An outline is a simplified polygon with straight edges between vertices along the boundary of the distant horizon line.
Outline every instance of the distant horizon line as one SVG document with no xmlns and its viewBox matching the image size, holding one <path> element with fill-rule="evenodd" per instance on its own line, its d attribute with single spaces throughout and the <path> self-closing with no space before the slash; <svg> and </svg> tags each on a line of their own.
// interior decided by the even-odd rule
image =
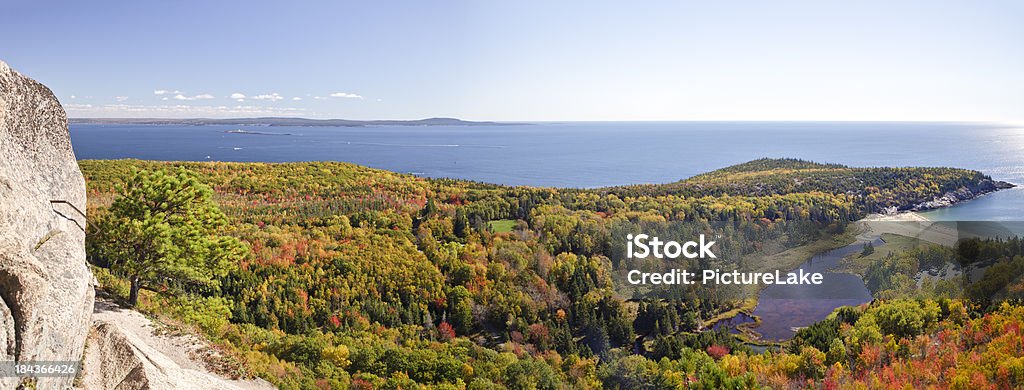
<svg viewBox="0 0 1024 390">
<path fill-rule="evenodd" d="M 150 121 L 162 121 L 166 122 L 181 121 L 224 121 L 289 120 L 297 120 L 321 122 L 340 121 L 363 122 L 417 122 L 439 120 L 449 120 L 470 123 L 489 123 L 504 124 L 527 123 L 533 124 L 546 123 L 621 123 L 638 122 L 661 123 L 686 122 L 749 122 L 754 123 L 777 122 L 791 123 L 795 122 L 818 123 L 948 123 L 1010 125 L 1017 126 L 1021 124 L 997 120 L 892 120 L 880 119 L 876 120 L 868 119 L 623 119 L 619 120 L 599 119 L 533 120 L 493 120 L 465 119 L 457 117 L 437 116 L 408 119 L 361 119 L 339 118 L 313 118 L 294 116 L 264 116 L 242 117 L 147 117 L 69 116 L 68 121 L 123 121 L 127 122 Z"/>
</svg>

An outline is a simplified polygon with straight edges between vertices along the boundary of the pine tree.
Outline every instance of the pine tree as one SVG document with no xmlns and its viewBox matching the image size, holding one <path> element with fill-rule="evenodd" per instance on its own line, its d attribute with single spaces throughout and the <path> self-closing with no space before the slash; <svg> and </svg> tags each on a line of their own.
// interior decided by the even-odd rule
<svg viewBox="0 0 1024 390">
<path fill-rule="evenodd" d="M 97 224 L 94 231 L 97 253 L 115 272 L 126 276 L 130 282 L 129 305 L 137 304 L 139 289 L 145 286 L 181 286 L 185 289 L 214 290 L 219 289 L 219 280 L 246 255 L 245 246 L 235 238 L 220 234 L 220 229 L 226 225 L 226 218 L 212 200 L 212 190 L 183 169 L 173 173 L 159 170 L 153 172 L 138 171 L 123 186 L 120 197 L 113 202 L 109 212 Z"/>
</svg>

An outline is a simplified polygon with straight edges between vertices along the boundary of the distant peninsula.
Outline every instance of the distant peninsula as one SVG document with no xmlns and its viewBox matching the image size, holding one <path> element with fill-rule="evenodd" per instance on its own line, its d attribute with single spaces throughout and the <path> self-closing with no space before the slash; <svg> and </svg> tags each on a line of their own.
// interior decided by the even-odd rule
<svg viewBox="0 0 1024 390">
<path fill-rule="evenodd" d="M 238 118 L 222 119 L 198 118 L 69 118 L 69 124 L 118 124 L 151 125 L 235 125 L 262 126 L 296 126 L 339 127 L 392 126 L 492 126 L 521 125 L 525 123 L 481 121 L 467 121 L 459 119 L 439 117 L 415 120 L 358 120 L 336 119 L 317 119 L 282 117 L 261 117 L 257 118 Z"/>
</svg>

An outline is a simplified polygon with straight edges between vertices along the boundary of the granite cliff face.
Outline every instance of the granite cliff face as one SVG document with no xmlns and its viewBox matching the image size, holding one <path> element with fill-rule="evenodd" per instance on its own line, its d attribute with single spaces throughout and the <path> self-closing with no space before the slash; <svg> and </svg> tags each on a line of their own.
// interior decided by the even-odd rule
<svg viewBox="0 0 1024 390">
<path fill-rule="evenodd" d="M 82 213 L 86 206 L 85 183 L 72 150 L 65 112 L 52 92 L 43 85 L 12 70 L 7 64 L 0 62 L 0 361 L 80 361 L 90 326 L 94 297 L 92 277 L 86 263 L 84 245 L 86 218 Z M 70 388 L 74 377 L 41 377 L 32 379 L 38 389 Z M 0 378 L 0 388 L 14 388 L 22 381 L 17 378 Z"/>
</svg>

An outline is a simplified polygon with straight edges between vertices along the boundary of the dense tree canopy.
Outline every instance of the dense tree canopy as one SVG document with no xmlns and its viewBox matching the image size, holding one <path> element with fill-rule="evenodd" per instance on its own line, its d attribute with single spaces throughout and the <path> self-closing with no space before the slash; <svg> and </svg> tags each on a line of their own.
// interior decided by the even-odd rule
<svg viewBox="0 0 1024 390">
<path fill-rule="evenodd" d="M 583 190 L 500 186 L 447 179 L 426 179 L 342 163 L 167 163 L 127 160 L 81 162 L 90 190 L 90 218 L 97 223 L 89 253 L 103 284 L 114 291 L 134 275 L 160 288 L 160 294 L 143 293 L 140 306 L 196 325 L 240 362 L 237 372 L 257 374 L 284 388 L 408 388 L 424 385 L 437 388 L 641 388 L 802 387 L 806 385 L 945 386 L 960 382 L 994 386 L 1021 383 L 1020 352 L 1011 338 L 1024 314 L 1017 306 L 978 308 L 955 300 L 884 302 L 838 312 L 834 317 L 801 331 L 783 352 L 756 355 L 734 334 L 704 324 L 736 310 L 738 304 L 705 289 L 683 289 L 669 299 L 626 299 L 613 280 L 623 252 L 621 237 L 629 227 L 693 229 L 719 224 L 723 249 L 741 258 L 750 252 L 783 250 L 754 245 L 769 240 L 795 246 L 843 233 L 845 224 L 884 207 L 903 208 L 984 178 L 979 172 L 946 168 L 854 168 L 792 160 L 759 160 L 671 184 Z M 913 284 L 890 279 L 920 263 L 886 261 L 901 272 L 866 271 L 868 285 L 895 298 L 911 296 Z M 145 259 L 171 268 L 123 266 L 129 250 L 118 237 L 134 237 L 129 243 L 159 243 Z M 215 262 L 200 275 L 181 273 L 180 282 L 168 283 L 163 278 L 197 258 Z M 968 357 L 989 350 L 1014 358 L 996 361 Z M 979 254 L 1012 253 L 989 243 L 977 243 Z M 214 256 L 233 252 L 233 239 L 249 246 L 244 256 Z M 206 252 L 182 244 L 187 237 L 213 246 Z M 997 279 L 993 285 L 1004 291 L 1017 282 Z M 915 253 L 895 257 L 931 260 Z M 133 168 L 156 172 L 132 175 Z M 194 215 L 187 224 L 176 215 Z"/>
</svg>

